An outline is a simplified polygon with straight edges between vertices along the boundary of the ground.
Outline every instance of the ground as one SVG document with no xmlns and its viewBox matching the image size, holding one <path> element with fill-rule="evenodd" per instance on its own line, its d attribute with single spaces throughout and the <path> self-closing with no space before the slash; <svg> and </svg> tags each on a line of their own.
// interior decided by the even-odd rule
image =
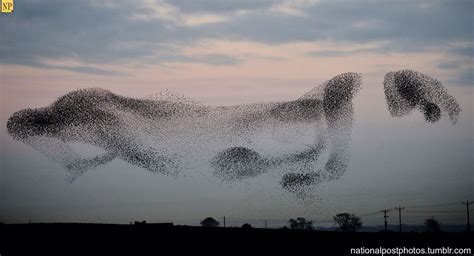
<svg viewBox="0 0 474 256">
<path fill-rule="evenodd" d="M 272 252 L 280 253 L 307 253 L 313 255 L 351 255 L 351 248 L 393 248 L 398 247 L 415 248 L 470 248 L 474 252 L 473 233 L 398 233 L 394 232 L 348 233 L 325 231 L 312 231 L 279 229 L 210 228 L 148 224 L 129 225 L 91 224 L 20 224 L 16 225 L 0 225 L 0 255 L 48 255 L 55 254 L 68 255 L 72 254 L 89 255 L 98 253 L 108 255 L 117 253 L 129 255 L 162 255 L 170 255 L 180 252 L 186 251 L 210 253 L 242 253 L 263 252 L 267 255 Z"/>
</svg>

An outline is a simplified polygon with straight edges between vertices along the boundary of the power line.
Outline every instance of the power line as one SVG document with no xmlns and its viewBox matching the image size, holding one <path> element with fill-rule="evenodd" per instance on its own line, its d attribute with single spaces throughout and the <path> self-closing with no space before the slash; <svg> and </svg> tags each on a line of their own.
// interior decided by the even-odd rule
<svg viewBox="0 0 474 256">
<path fill-rule="evenodd" d="M 464 203 L 463 201 L 462 204 L 466 205 L 467 221 L 467 232 L 470 232 L 470 224 L 469 209 L 469 205 L 474 203 L 473 201 L 468 201 L 467 199 Z"/>
<path fill-rule="evenodd" d="M 458 202 L 454 202 L 450 203 L 437 204 L 423 205 L 417 205 L 405 206 L 405 208 L 422 208 L 439 207 L 444 206 L 457 205 L 460 203 Z"/>
<path fill-rule="evenodd" d="M 429 209 L 411 210 L 409 209 L 424 208 L 431 208 L 447 206 L 452 206 L 459 205 L 460 202 L 449 202 L 447 203 L 436 204 L 418 205 L 411 205 L 402 207 L 400 206 L 391 208 L 387 208 L 379 211 L 368 212 L 356 215 L 359 217 L 367 217 L 376 215 L 380 213 L 380 212 L 384 213 L 384 221 L 385 231 L 389 230 L 388 229 L 388 225 L 387 218 L 390 217 L 386 214 L 392 210 L 397 210 L 399 215 L 399 231 L 402 231 L 401 213 L 402 209 L 405 213 L 409 213 L 408 220 L 415 216 L 417 218 L 418 218 L 416 214 L 440 214 L 457 213 L 459 214 L 464 212 L 464 210 L 443 210 Z M 474 210 L 474 209 L 469 209 L 469 205 L 473 204 L 474 202 L 470 201 L 466 201 L 461 203 L 466 205 L 467 215 L 468 230 L 470 230 L 469 216 L 469 212 Z M 325 219 L 314 220 L 313 218 L 313 223 L 317 224 L 331 223 L 335 221 L 332 219 Z M 449 215 L 449 217 L 455 216 L 457 215 Z"/>
<path fill-rule="evenodd" d="M 405 210 L 405 212 L 410 213 L 460 213 L 465 211 L 459 210 L 443 211 L 415 211 Z"/>
<path fill-rule="evenodd" d="M 398 206 L 400 207 L 395 207 L 395 209 L 397 209 L 399 213 L 399 232 L 402 232 L 401 216 L 401 210 L 405 209 L 405 207 L 404 207 Z"/>
<path fill-rule="evenodd" d="M 365 217 L 379 214 L 379 211 L 373 211 L 375 212 L 371 212 L 363 214 L 360 214 L 357 216 L 361 217 Z"/>
<path fill-rule="evenodd" d="M 380 211 L 384 213 L 384 218 L 385 232 L 387 232 L 387 218 L 390 216 L 387 216 L 387 212 L 391 211 L 386 209 Z"/>
</svg>

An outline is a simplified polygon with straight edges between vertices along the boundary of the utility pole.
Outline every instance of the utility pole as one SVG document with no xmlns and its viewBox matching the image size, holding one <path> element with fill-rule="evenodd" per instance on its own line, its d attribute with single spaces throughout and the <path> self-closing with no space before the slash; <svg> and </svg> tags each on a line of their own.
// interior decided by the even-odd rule
<svg viewBox="0 0 474 256">
<path fill-rule="evenodd" d="M 387 212 L 389 212 L 389 210 L 385 209 L 380 211 L 384 213 L 384 220 L 385 232 L 387 232 L 387 218 L 390 216 L 387 216 Z"/>
<path fill-rule="evenodd" d="M 401 209 L 402 211 L 405 207 L 398 206 L 400 207 L 395 207 L 395 209 L 397 209 L 399 213 L 399 232 L 402 232 L 402 228 L 401 217 Z"/>
<path fill-rule="evenodd" d="M 265 220 L 265 229 L 267 229 L 267 220 Z"/>
<path fill-rule="evenodd" d="M 223 226 L 225 229 L 226 225 L 226 220 L 224 215 L 223 220 Z"/>
<path fill-rule="evenodd" d="M 470 201 L 470 203 L 467 199 L 466 202 L 462 202 L 462 204 L 466 205 L 467 215 L 467 232 L 470 232 L 470 222 L 469 209 L 469 205 L 474 203 L 473 201 Z"/>
</svg>

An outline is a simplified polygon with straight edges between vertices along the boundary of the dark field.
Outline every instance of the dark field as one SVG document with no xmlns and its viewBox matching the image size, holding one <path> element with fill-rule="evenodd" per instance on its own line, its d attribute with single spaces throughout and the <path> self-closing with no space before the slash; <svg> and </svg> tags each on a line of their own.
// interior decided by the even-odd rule
<svg viewBox="0 0 474 256">
<path fill-rule="evenodd" d="M 313 231 L 277 229 L 208 228 L 184 226 L 175 226 L 163 224 L 129 225 L 95 224 L 6 224 L 0 226 L 0 255 L 48 255 L 55 254 L 68 255 L 73 254 L 88 255 L 99 253 L 106 255 L 118 253 L 130 255 L 142 254 L 151 255 L 171 255 L 175 253 L 184 251 L 225 254 L 229 253 L 276 252 L 298 253 L 305 252 L 314 255 L 350 255 L 350 249 L 363 247 L 368 248 L 393 248 L 398 247 L 415 248 L 439 248 L 443 247 L 458 248 L 472 248 L 474 244 L 473 233 L 398 233 L 394 232 L 352 233 L 347 233 L 327 231 Z"/>
</svg>

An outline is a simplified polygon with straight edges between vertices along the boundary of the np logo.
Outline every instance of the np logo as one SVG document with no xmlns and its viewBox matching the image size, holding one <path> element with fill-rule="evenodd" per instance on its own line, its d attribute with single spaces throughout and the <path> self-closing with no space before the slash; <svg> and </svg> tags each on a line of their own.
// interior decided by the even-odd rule
<svg viewBox="0 0 474 256">
<path fill-rule="evenodd" d="M 13 1 L 15 0 L 1 0 L 2 4 L 1 6 L 2 10 L 2 13 L 10 13 L 14 11 L 14 5 Z"/>
</svg>

